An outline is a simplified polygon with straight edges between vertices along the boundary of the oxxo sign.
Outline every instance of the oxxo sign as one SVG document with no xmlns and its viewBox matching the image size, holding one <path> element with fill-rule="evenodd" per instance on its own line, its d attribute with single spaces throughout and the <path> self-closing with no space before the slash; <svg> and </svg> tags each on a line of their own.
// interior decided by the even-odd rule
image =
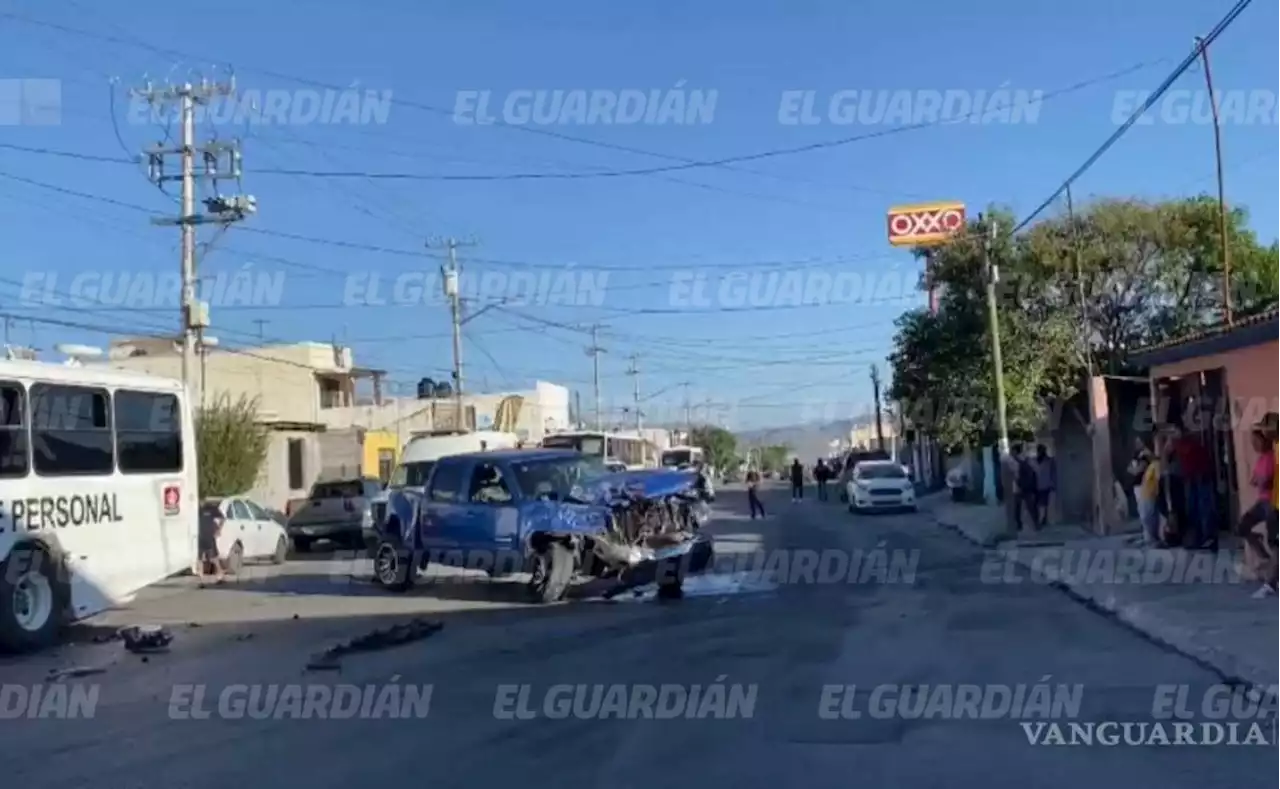
<svg viewBox="0 0 1280 789">
<path fill-rule="evenodd" d="M 939 244 L 964 228 L 966 223 L 965 206 L 959 201 L 895 207 L 889 210 L 887 222 L 889 242 L 894 246 L 926 246 Z"/>
</svg>

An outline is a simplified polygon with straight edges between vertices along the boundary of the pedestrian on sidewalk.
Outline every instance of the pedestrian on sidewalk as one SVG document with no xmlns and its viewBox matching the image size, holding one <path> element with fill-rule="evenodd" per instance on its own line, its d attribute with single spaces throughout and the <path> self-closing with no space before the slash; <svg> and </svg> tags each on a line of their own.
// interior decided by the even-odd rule
<svg viewBox="0 0 1280 789">
<path fill-rule="evenodd" d="M 1180 429 L 1175 440 L 1174 449 L 1184 488 L 1186 518 L 1186 532 L 1190 538 L 1190 549 L 1217 550 L 1217 530 L 1215 496 L 1211 456 L 1199 437 L 1184 429 Z"/>
<path fill-rule="evenodd" d="M 814 475 L 817 487 L 818 501 L 828 501 L 828 490 L 827 486 L 830 476 L 830 470 L 823 459 L 819 458 L 816 462 L 814 470 Z"/>
<path fill-rule="evenodd" d="M 1158 500 L 1160 492 L 1160 464 L 1154 453 L 1147 448 L 1142 439 L 1135 440 L 1135 450 L 1134 457 L 1128 468 L 1139 519 L 1143 532 L 1145 544 L 1149 547 L 1164 547 L 1160 534 L 1160 521 L 1158 507 Z M 1157 437 L 1157 448 L 1160 441 Z"/>
<path fill-rule="evenodd" d="M 217 543 L 225 519 L 217 501 L 206 501 L 201 504 L 198 513 L 198 546 L 197 579 L 202 587 L 211 578 L 214 583 L 221 584 L 225 579 L 220 553 Z"/>
<path fill-rule="evenodd" d="M 1013 455 L 1015 464 L 1014 487 L 1014 519 L 1015 527 L 1018 532 L 1022 532 L 1022 516 L 1024 509 L 1030 518 L 1032 530 L 1038 530 L 1039 522 L 1037 503 L 1037 495 L 1038 479 L 1035 467 L 1020 444 L 1014 446 Z"/>
<path fill-rule="evenodd" d="M 1044 528 L 1048 524 L 1050 504 L 1056 489 L 1056 462 L 1048 453 L 1047 447 L 1042 444 L 1037 445 L 1035 468 L 1037 478 L 1036 495 L 1037 527 Z"/>
<path fill-rule="evenodd" d="M 748 500 L 750 511 L 750 516 L 752 520 L 757 519 L 757 513 L 760 518 L 764 518 L 766 514 L 764 507 L 759 497 L 760 474 L 754 468 L 747 472 L 746 479 Z"/>
<path fill-rule="evenodd" d="M 1277 568 L 1275 552 L 1276 536 L 1276 465 L 1275 442 L 1273 435 L 1269 435 L 1264 424 L 1256 425 L 1251 437 L 1253 449 L 1258 455 L 1251 478 L 1251 484 L 1257 495 L 1255 503 L 1242 515 L 1237 527 L 1237 533 L 1242 537 L 1249 549 L 1256 574 L 1264 581 L 1254 596 L 1260 598 L 1275 595 L 1277 582 Z"/>
<path fill-rule="evenodd" d="M 803 499 L 805 470 L 798 457 L 795 457 L 790 469 L 790 476 L 792 492 L 792 503 L 798 503 Z"/>
</svg>

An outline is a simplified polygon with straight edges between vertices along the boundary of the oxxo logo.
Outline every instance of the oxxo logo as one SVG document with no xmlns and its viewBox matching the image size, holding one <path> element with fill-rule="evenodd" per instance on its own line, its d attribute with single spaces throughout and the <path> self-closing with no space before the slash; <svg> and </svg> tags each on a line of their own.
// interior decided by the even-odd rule
<svg viewBox="0 0 1280 789">
<path fill-rule="evenodd" d="M 965 210 L 963 204 L 953 203 L 921 206 L 906 206 L 890 210 L 888 217 L 888 232 L 890 243 L 894 245 L 914 245 L 940 241 L 961 230 L 965 224 Z"/>
</svg>

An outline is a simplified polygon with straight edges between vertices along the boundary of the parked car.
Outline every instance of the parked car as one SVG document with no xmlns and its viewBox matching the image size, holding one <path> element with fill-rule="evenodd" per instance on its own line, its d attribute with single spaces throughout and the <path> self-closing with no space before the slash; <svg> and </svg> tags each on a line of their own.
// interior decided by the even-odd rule
<svg viewBox="0 0 1280 789">
<path fill-rule="evenodd" d="M 372 477 L 346 480 L 318 482 L 313 485 L 308 500 L 292 508 L 287 527 L 288 535 L 298 553 L 308 551 L 317 540 L 325 540 L 348 547 L 363 548 L 366 530 L 373 522 L 372 501 L 381 491 L 382 483 Z"/>
<path fill-rule="evenodd" d="M 864 511 L 901 509 L 917 511 L 914 484 L 906 467 L 894 461 L 868 460 L 856 464 L 846 487 L 846 494 L 849 511 L 853 513 Z"/>
<path fill-rule="evenodd" d="M 389 516 L 373 561 L 376 582 L 396 591 L 408 590 L 432 557 L 445 557 L 496 576 L 524 571 L 530 573 L 529 593 L 537 603 L 561 600 L 577 573 L 617 577 L 625 583 L 634 578 L 651 577 L 664 590 L 679 588 L 685 571 L 696 571 L 710 562 L 711 540 L 698 532 L 706 509 L 698 494 L 695 473 L 655 470 L 606 473 L 599 460 L 571 450 L 535 449 L 473 453 L 439 458 L 422 492 L 406 488 L 392 493 L 388 501 Z"/>
<path fill-rule="evenodd" d="M 220 560 L 228 573 L 237 575 L 246 559 L 268 559 L 277 565 L 286 562 L 289 544 L 284 527 L 272 517 L 271 513 L 246 497 L 226 497 L 222 498 L 207 498 L 202 503 L 201 516 L 206 517 L 215 513 L 221 516 L 222 524 L 216 541 Z"/>
<path fill-rule="evenodd" d="M 848 486 L 853 476 L 854 469 L 858 463 L 869 461 L 890 461 L 891 457 L 887 453 L 877 450 L 852 450 L 847 454 L 842 463 L 842 469 L 839 479 L 839 493 L 842 503 L 849 503 L 848 492 Z"/>
</svg>

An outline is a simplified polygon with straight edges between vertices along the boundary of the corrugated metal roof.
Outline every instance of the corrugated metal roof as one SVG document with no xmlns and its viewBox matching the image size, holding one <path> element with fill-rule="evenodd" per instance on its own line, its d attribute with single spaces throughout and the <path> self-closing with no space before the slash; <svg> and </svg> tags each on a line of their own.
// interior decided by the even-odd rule
<svg viewBox="0 0 1280 789">
<path fill-rule="evenodd" d="M 1234 321 L 1231 325 L 1219 323 L 1190 334 L 1134 350 L 1130 355 L 1130 360 L 1137 364 L 1154 365 L 1204 355 L 1210 355 L 1271 340 L 1276 340 L 1280 335 L 1277 330 L 1280 325 L 1280 304 L 1258 314 Z M 1271 332 L 1267 332 L 1267 325 L 1271 324 Z"/>
</svg>

